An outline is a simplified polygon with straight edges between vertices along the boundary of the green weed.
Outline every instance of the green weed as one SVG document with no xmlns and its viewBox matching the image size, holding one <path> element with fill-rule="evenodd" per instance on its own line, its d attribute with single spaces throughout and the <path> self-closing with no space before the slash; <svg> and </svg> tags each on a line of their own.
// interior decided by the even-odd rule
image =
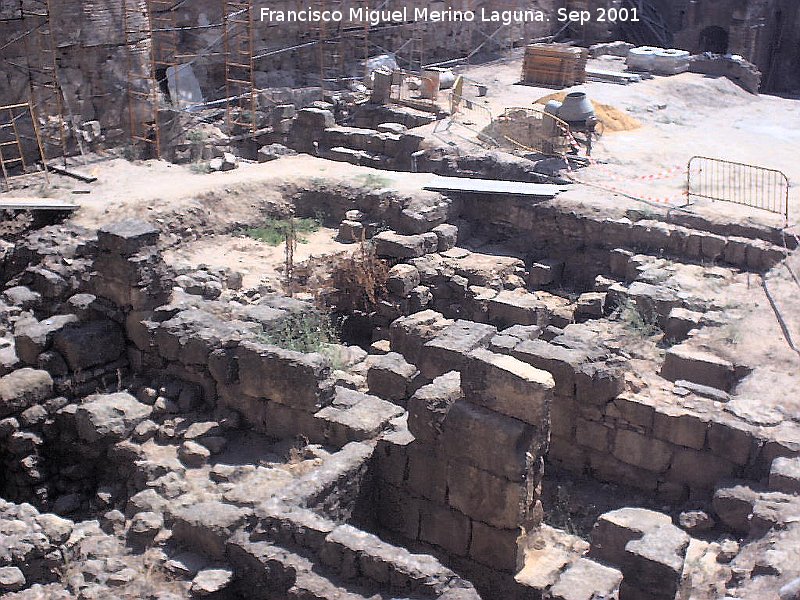
<svg viewBox="0 0 800 600">
<path fill-rule="evenodd" d="M 271 246 L 277 246 L 285 242 L 287 234 L 292 223 L 290 219 L 269 219 L 260 227 L 245 229 L 244 234 L 253 239 L 266 243 Z M 321 225 L 319 220 L 310 218 L 294 218 L 294 225 L 295 235 L 298 243 L 307 243 L 307 239 L 303 237 L 303 234 L 313 233 L 319 230 Z"/>
<path fill-rule="evenodd" d="M 340 344 L 340 334 L 338 328 L 329 314 L 318 310 L 291 314 L 276 325 L 264 331 L 260 338 L 265 343 L 286 349 L 305 353 L 318 352 L 327 355 L 331 355 L 331 344 Z"/>
<path fill-rule="evenodd" d="M 625 328 L 637 337 L 644 338 L 648 338 L 653 336 L 660 332 L 655 315 L 647 315 L 642 313 L 637 306 L 635 302 L 630 299 L 625 299 L 618 307 L 614 314 L 614 318 L 618 321 L 624 324 Z"/>
</svg>

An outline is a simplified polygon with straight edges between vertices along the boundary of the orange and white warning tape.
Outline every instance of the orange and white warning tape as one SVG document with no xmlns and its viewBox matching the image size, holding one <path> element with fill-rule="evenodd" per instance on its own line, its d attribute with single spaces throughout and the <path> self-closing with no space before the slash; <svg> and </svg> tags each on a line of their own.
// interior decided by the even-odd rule
<svg viewBox="0 0 800 600">
<path fill-rule="evenodd" d="M 666 204 L 674 206 L 682 206 L 687 204 L 688 198 L 688 192 L 685 192 L 679 196 L 673 197 L 663 197 L 647 195 L 634 192 L 613 186 L 584 181 L 577 178 L 573 175 L 568 175 L 568 178 L 577 183 L 599 188 L 610 192 L 624 195 L 631 198 L 648 202 L 662 204 Z"/>
<path fill-rule="evenodd" d="M 644 175 L 628 175 L 616 173 L 606 166 L 596 162 L 592 164 L 612 181 L 650 181 L 670 179 L 675 177 L 685 172 L 685 167 L 677 166 L 659 171 L 658 172 Z"/>
</svg>

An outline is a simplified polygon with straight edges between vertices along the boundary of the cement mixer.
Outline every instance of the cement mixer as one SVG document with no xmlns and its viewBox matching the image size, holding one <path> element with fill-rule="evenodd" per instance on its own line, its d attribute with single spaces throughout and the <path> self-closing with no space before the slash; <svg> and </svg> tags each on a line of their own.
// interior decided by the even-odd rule
<svg viewBox="0 0 800 600">
<path fill-rule="evenodd" d="M 545 114 L 554 116 L 568 125 L 575 143 L 585 147 L 587 156 L 591 155 L 593 139 L 601 137 L 603 130 L 602 125 L 596 115 L 593 104 L 585 92 L 578 91 L 567 94 L 563 103 L 553 99 L 545 105 Z M 545 127 L 551 128 L 554 135 L 558 133 L 555 129 L 560 125 L 554 118 L 545 121 Z M 578 152 L 577 146 L 574 152 Z"/>
</svg>

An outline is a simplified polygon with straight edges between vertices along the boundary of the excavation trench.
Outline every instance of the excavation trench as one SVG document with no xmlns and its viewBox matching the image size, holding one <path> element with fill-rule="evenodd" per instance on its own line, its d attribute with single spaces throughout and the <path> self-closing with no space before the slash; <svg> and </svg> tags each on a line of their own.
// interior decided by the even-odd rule
<svg viewBox="0 0 800 600">
<path fill-rule="evenodd" d="M 483 199 L 394 193 L 377 187 L 366 191 L 311 189 L 293 196 L 294 216 L 320 218 L 323 228 L 340 224 L 335 251 L 296 264 L 293 299 L 265 287 L 243 288 L 243 277 L 230 268 L 165 260 L 156 230 L 137 222 L 114 224 L 95 234 L 67 228 L 42 229 L 6 259 L 5 285 L 31 314 L 17 320 L 11 335 L 21 366 L 2 379 L 17 404 L 3 419 L 3 497 L 79 519 L 95 516 L 134 546 L 153 544 L 161 529 L 128 522 L 140 513 L 158 513 L 177 547 L 196 547 L 213 560 L 229 560 L 241 582 L 251 575 L 268 586 L 253 557 L 282 548 L 299 561 L 321 562 L 331 580 L 381 590 L 373 562 L 390 552 L 402 557 L 387 566 L 400 589 L 438 598 L 445 590 L 441 581 L 468 580 L 484 591 L 550 584 L 526 579 L 549 549 L 572 563 L 588 548 L 586 539 L 600 513 L 637 504 L 677 514 L 690 505 L 708 510 L 717 485 L 730 476 L 756 482 L 768 473 L 772 459 L 788 451 L 772 434 L 731 415 L 720 417 L 717 403 L 735 402 L 738 387 L 759 371 L 732 354 L 713 354 L 693 344 L 699 334 L 727 327 L 719 308 L 745 286 L 746 270 L 766 268 L 777 255 L 768 242 L 658 222 L 600 219 L 514 198 Z M 344 320 L 342 344 L 322 343 L 310 318 L 324 305 Z M 405 548 L 439 557 L 425 583 L 411 582 Z M 286 350 L 298 337 L 275 341 L 286 322 L 306 326 L 317 346 Z M 226 514 L 224 534 L 205 516 Z M 687 288 L 690 278 L 711 283 Z M 53 247 L 70 263 L 53 260 Z M 713 533 L 729 530 L 724 520 Z"/>
</svg>

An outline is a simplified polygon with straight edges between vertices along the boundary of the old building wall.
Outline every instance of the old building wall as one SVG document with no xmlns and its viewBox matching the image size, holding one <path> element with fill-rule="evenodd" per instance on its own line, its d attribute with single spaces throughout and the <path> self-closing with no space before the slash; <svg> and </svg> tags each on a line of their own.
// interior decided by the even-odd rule
<svg viewBox="0 0 800 600">
<path fill-rule="evenodd" d="M 763 91 L 785 91 L 796 89 L 800 82 L 800 7 L 795 0 L 680 0 L 676 1 L 654 0 L 654 4 L 674 33 L 674 46 L 696 53 L 707 51 L 738 54 L 756 65 L 764 75 Z"/>
</svg>

